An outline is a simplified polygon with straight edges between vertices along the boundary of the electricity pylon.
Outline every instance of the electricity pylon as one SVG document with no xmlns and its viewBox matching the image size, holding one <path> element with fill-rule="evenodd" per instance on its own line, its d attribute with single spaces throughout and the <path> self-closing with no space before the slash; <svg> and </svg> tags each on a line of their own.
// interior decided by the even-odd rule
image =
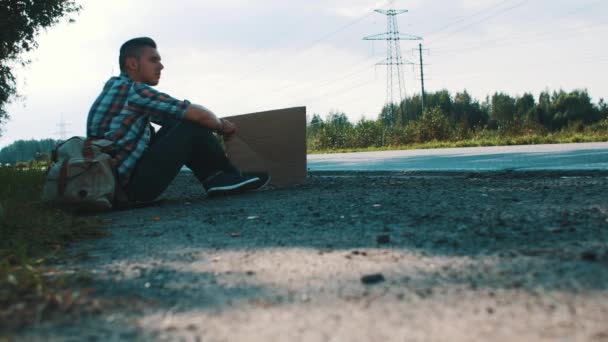
<svg viewBox="0 0 608 342">
<path fill-rule="evenodd" d="M 387 41 L 387 59 L 376 64 L 379 65 L 387 65 L 387 103 L 389 106 L 389 111 L 392 118 L 394 118 L 393 107 L 394 101 L 398 99 L 400 107 L 403 102 L 406 93 L 405 88 L 405 81 L 402 70 L 401 65 L 414 63 L 403 60 L 401 52 L 400 43 L 401 40 L 422 40 L 422 37 L 399 33 L 398 24 L 396 18 L 397 15 L 408 12 L 407 10 L 401 10 L 389 9 L 387 10 L 377 9 L 374 11 L 383 14 L 387 16 L 387 32 L 370 36 L 364 37 L 363 40 L 383 40 Z M 401 111 L 405 116 L 405 107 Z"/>
<path fill-rule="evenodd" d="M 71 132 L 67 130 L 67 128 L 69 125 L 69 124 L 65 122 L 64 118 L 63 113 L 61 115 L 59 124 L 57 124 L 59 131 L 54 134 L 60 135 L 59 136 L 61 140 L 65 140 L 67 138 L 67 134 Z"/>
</svg>

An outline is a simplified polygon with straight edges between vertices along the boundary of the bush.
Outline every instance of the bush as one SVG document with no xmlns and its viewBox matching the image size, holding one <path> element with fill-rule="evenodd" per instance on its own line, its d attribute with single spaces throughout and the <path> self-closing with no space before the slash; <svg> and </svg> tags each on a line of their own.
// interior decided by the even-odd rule
<svg viewBox="0 0 608 342">
<path fill-rule="evenodd" d="M 352 134 L 348 142 L 348 147 L 351 148 L 379 147 L 383 145 L 382 139 L 384 127 L 379 121 L 370 121 L 372 120 L 361 119 L 356 125 L 353 130 Z"/>
<path fill-rule="evenodd" d="M 407 131 L 410 131 L 414 138 L 414 141 L 420 143 L 434 140 L 441 141 L 451 139 L 452 131 L 449 121 L 440 108 L 437 107 L 425 110 L 421 119 L 410 123 Z"/>
</svg>

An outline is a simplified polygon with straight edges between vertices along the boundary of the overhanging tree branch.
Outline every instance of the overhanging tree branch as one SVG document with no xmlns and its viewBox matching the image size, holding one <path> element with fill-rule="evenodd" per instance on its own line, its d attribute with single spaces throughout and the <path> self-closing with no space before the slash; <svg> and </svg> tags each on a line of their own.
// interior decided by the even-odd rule
<svg viewBox="0 0 608 342">
<path fill-rule="evenodd" d="M 15 78 L 10 66 L 16 63 L 24 65 L 30 62 L 21 58 L 22 54 L 37 48 L 35 38 L 41 29 L 45 29 L 59 22 L 63 18 L 77 12 L 82 8 L 72 0 L 0 0 L 0 126 L 4 123 L 8 117 L 6 106 L 17 93 Z"/>
</svg>

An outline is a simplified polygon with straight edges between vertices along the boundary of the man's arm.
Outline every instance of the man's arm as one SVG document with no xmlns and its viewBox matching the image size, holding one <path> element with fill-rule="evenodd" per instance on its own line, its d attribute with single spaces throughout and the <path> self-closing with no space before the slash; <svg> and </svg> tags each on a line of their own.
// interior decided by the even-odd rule
<svg viewBox="0 0 608 342">
<path fill-rule="evenodd" d="M 220 119 L 212 112 L 208 109 L 201 105 L 193 104 L 191 103 L 186 109 L 184 119 L 191 121 L 208 128 L 221 134 L 227 135 L 235 133 L 236 129 L 235 125 L 227 120 Z"/>
<path fill-rule="evenodd" d="M 129 103 L 132 105 L 142 107 L 144 112 L 149 113 L 154 122 L 165 122 L 174 118 L 188 120 L 210 129 L 220 134 L 228 136 L 236 132 L 236 126 L 227 120 L 217 118 L 215 114 L 203 106 L 184 101 L 178 100 L 165 93 L 162 93 L 147 85 L 142 83 L 135 83 L 133 87 L 133 91 L 129 93 Z"/>
</svg>

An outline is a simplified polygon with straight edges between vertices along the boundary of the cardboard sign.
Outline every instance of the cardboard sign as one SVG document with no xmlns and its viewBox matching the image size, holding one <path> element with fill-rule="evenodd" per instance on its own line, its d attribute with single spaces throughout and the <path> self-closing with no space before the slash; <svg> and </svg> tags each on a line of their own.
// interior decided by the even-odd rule
<svg viewBox="0 0 608 342">
<path fill-rule="evenodd" d="M 237 128 L 237 133 L 225 141 L 225 146 L 228 157 L 236 167 L 243 171 L 264 171 L 269 172 L 272 178 L 270 184 L 278 187 L 282 187 L 304 183 L 307 171 L 306 162 L 306 107 L 297 107 L 293 108 L 282 109 L 228 117 L 226 119 L 236 124 Z"/>
</svg>

